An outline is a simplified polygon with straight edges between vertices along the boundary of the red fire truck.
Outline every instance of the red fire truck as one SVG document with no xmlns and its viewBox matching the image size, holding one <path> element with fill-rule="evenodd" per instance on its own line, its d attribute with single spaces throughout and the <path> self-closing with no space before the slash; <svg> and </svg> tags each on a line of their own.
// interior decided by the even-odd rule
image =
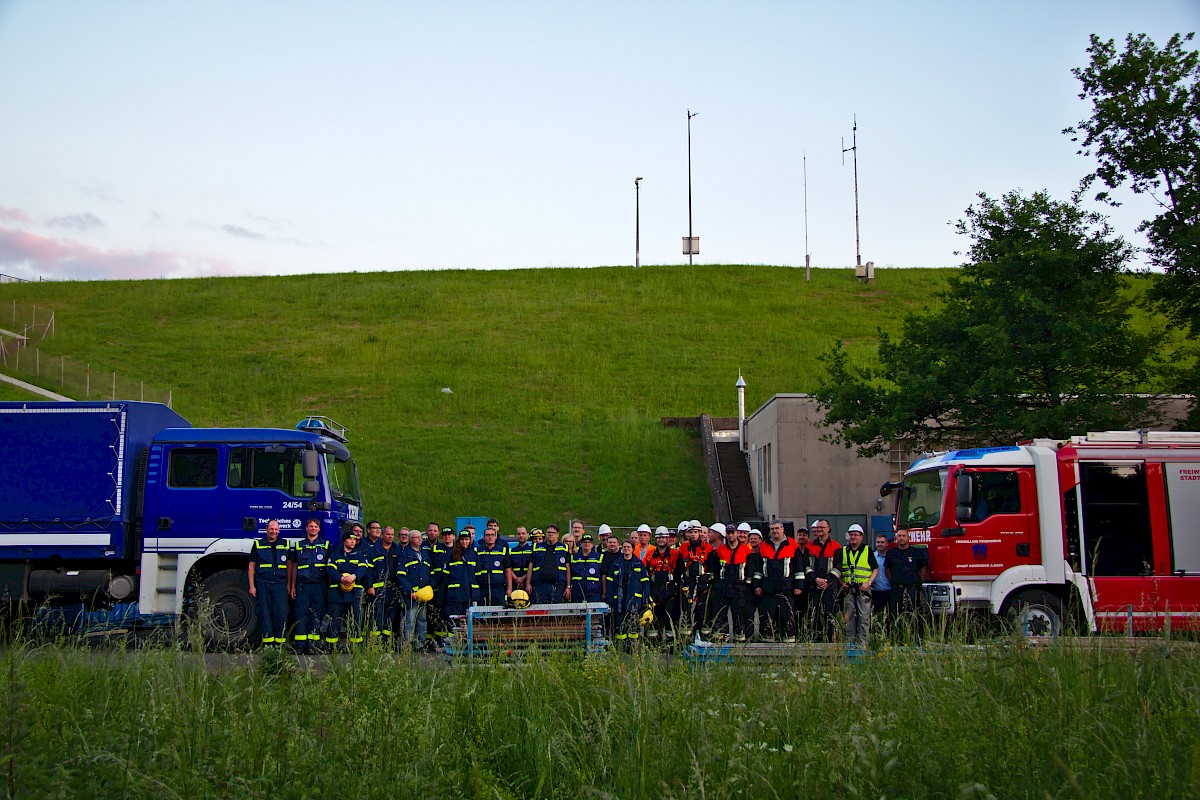
<svg viewBox="0 0 1200 800">
<path fill-rule="evenodd" d="M 1070 620 L 1093 631 L 1150 631 L 1200 627 L 1200 432 L 1095 432 L 1063 441 L 1042 439 L 1013 446 L 945 452 L 914 462 L 899 486 L 885 485 L 884 494 L 898 487 L 897 530 L 908 530 L 911 542 L 929 546 L 928 595 L 934 612 L 950 613 L 960 609 L 982 609 L 1011 618 L 1027 635 L 1057 635 Z"/>
</svg>

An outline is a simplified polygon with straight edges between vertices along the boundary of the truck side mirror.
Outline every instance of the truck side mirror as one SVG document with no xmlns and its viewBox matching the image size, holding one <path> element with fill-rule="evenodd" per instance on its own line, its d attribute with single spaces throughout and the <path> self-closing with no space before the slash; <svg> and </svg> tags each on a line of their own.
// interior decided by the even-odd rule
<svg viewBox="0 0 1200 800">
<path fill-rule="evenodd" d="M 956 491 L 956 520 L 959 524 L 971 521 L 972 513 L 974 483 L 970 474 L 966 472 L 959 472 L 956 477 L 955 487 Z"/>
<path fill-rule="evenodd" d="M 303 493 L 307 495 L 316 495 L 320 488 L 319 480 L 311 479 L 303 481 L 302 488 Z"/>
<path fill-rule="evenodd" d="M 308 479 L 315 479 L 319 477 L 319 454 L 314 450 L 309 450 L 305 449 L 302 455 L 302 464 L 304 477 Z"/>
</svg>

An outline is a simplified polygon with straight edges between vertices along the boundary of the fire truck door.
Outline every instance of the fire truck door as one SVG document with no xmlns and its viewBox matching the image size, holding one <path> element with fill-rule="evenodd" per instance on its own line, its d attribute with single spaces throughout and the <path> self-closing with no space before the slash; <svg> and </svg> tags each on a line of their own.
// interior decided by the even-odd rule
<svg viewBox="0 0 1200 800">
<path fill-rule="evenodd" d="M 1162 502 L 1153 504 L 1166 511 L 1154 522 L 1165 529 L 1162 542 L 1164 568 L 1158 573 L 1158 596 L 1161 612 L 1170 614 L 1172 628 L 1200 628 L 1200 461 L 1148 464 L 1151 469 L 1151 495 L 1161 492 Z"/>
<path fill-rule="evenodd" d="M 1092 587 L 1094 611 L 1098 630 L 1122 631 L 1131 624 L 1134 630 L 1153 630 L 1162 625 L 1156 610 L 1158 589 L 1154 566 L 1155 558 L 1151 525 L 1146 466 L 1142 461 L 1123 462 L 1081 462 L 1079 466 L 1083 541 L 1083 567 Z"/>
</svg>

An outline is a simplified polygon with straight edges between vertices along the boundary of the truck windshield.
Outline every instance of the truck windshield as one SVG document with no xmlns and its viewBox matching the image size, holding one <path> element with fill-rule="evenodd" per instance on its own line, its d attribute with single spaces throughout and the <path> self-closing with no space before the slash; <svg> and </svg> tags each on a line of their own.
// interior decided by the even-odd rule
<svg viewBox="0 0 1200 800">
<path fill-rule="evenodd" d="M 325 457 L 326 463 L 326 469 L 329 479 L 331 493 L 334 499 L 344 502 L 359 504 L 360 502 L 355 468 L 352 460 L 338 460 L 334 454 L 327 453 Z"/>
<path fill-rule="evenodd" d="M 937 523 L 941 515 L 943 492 L 949 469 L 920 472 L 906 476 L 900 496 L 897 512 L 897 528 L 926 528 Z"/>
</svg>

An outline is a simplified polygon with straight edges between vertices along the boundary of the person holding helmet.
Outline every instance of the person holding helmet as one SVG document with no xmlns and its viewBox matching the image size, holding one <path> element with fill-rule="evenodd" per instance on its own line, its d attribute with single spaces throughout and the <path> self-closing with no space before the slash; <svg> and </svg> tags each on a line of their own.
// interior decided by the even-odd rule
<svg viewBox="0 0 1200 800">
<path fill-rule="evenodd" d="M 401 551 L 395 573 L 395 578 L 402 614 L 400 645 L 420 649 L 426 646 L 429 601 L 433 598 L 431 570 L 425 550 L 421 546 L 420 537 L 413 537 L 408 546 Z"/>
<path fill-rule="evenodd" d="M 483 536 L 483 542 L 476 550 L 478 564 L 479 604 L 487 606 L 503 606 L 508 593 L 507 566 L 509 559 L 508 543 L 499 538 L 498 523 L 494 525 L 495 520 L 489 520 Z"/>
<path fill-rule="evenodd" d="M 602 553 L 594 548 L 594 540 L 591 533 L 581 533 L 579 551 L 572 557 L 571 570 L 575 590 L 571 596 L 578 602 L 593 603 L 602 602 L 603 584 L 601 568 L 603 559 Z"/>
<path fill-rule="evenodd" d="M 362 642 L 362 599 L 365 579 L 368 573 L 368 564 L 361 559 L 357 548 L 358 538 L 353 528 L 343 534 L 341 548 L 329 558 L 326 568 L 329 577 L 328 606 L 331 618 L 330 626 L 325 639 L 327 645 L 337 645 L 344 636 L 346 646 Z"/>
<path fill-rule="evenodd" d="M 519 588 L 528 594 L 532 593 L 532 564 L 534 544 L 530 539 L 528 529 L 522 525 L 516 528 L 516 541 L 508 544 L 508 558 L 506 572 L 507 585 L 506 592 L 510 597 L 514 590 Z"/>
<path fill-rule="evenodd" d="M 627 541 L 621 544 L 621 556 L 613 562 L 610 572 L 605 575 L 604 600 L 611 609 L 608 630 L 614 634 L 614 641 L 619 645 L 630 646 L 640 639 L 640 619 L 648 600 L 649 578 L 645 565 L 635 555 L 633 542 Z"/>
<path fill-rule="evenodd" d="M 664 526 L 660 526 L 656 529 L 654 550 L 649 554 L 646 564 L 650 577 L 650 596 L 654 611 L 653 625 L 646 630 L 647 637 L 663 642 L 675 638 L 675 626 L 679 619 L 674 615 L 678 607 L 676 596 L 678 592 L 677 576 L 679 557 L 678 551 L 669 544 L 669 530 Z"/>
</svg>

